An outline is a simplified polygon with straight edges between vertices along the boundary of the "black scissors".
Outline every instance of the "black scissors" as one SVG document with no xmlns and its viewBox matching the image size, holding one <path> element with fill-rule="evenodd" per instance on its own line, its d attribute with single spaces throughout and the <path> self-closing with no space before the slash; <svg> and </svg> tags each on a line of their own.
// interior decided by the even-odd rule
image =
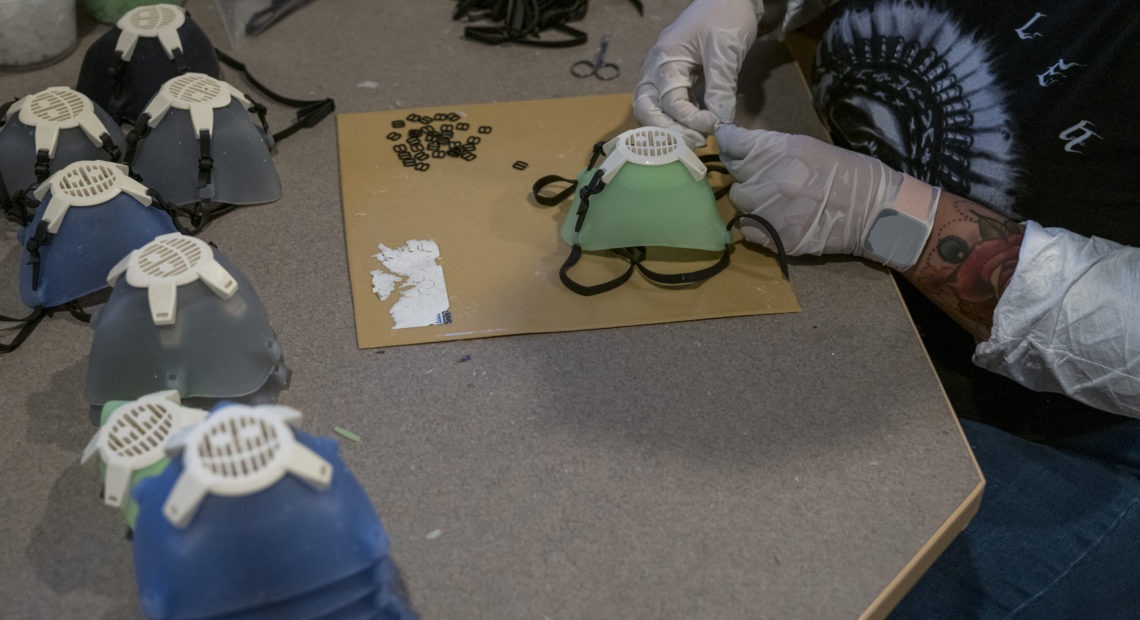
<svg viewBox="0 0 1140 620">
<path fill-rule="evenodd" d="M 581 60 L 571 65 L 571 73 L 578 78 L 594 77 L 606 81 L 614 79 L 620 75 L 620 67 L 616 64 L 605 62 L 605 55 L 608 48 L 610 36 L 604 35 L 596 54 L 594 60 Z"/>
</svg>

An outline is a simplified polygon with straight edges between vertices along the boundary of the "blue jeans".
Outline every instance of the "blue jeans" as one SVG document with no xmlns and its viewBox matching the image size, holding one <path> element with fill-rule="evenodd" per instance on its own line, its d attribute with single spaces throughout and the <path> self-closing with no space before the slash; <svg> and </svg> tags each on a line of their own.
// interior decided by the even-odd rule
<svg viewBox="0 0 1140 620">
<path fill-rule="evenodd" d="M 982 423 L 962 419 L 963 428 L 988 483 L 977 515 L 891 614 L 893 619 L 980 618 L 1075 618 L 1103 620 L 1140 618 L 1140 420 L 1133 420 L 1050 445 L 1031 442 Z"/>
</svg>

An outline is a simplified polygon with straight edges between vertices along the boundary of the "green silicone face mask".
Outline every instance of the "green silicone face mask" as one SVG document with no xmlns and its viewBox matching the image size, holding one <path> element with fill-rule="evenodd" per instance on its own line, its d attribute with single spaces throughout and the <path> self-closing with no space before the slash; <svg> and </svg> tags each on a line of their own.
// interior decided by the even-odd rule
<svg viewBox="0 0 1140 620">
<path fill-rule="evenodd" d="M 717 212 L 716 199 L 706 178 L 707 168 L 678 135 L 662 128 L 644 127 L 628 131 L 607 142 L 601 149 L 607 156 L 598 168 L 583 170 L 577 177 L 578 187 L 591 189 L 586 210 L 582 212 L 583 194 L 578 192 L 561 230 L 561 238 L 569 245 L 592 251 L 643 246 L 657 246 L 714 251 L 721 251 L 732 242 L 730 233 Z M 599 174 L 600 184 L 592 181 Z"/>
<path fill-rule="evenodd" d="M 92 437 L 80 461 L 85 462 L 97 454 L 104 481 L 103 500 L 106 505 L 120 508 L 129 527 L 134 528 L 139 508 L 130 491 L 143 479 L 160 474 L 169 463 L 164 447 L 167 440 L 183 429 L 204 419 L 206 411 L 182 406 L 177 391 L 170 390 L 146 395 L 134 401 L 110 401 L 103 406 L 100 430 Z"/>
<path fill-rule="evenodd" d="M 560 236 L 572 249 L 559 272 L 562 283 L 577 294 L 593 295 L 611 290 L 624 283 L 636 271 L 657 284 L 672 285 L 690 285 L 708 279 L 727 267 L 733 246 L 731 230 L 742 217 L 757 221 L 773 238 L 783 273 L 787 277 L 786 259 L 776 231 L 761 217 L 750 214 L 738 214 L 728 223 L 723 222 L 717 210 L 716 197 L 706 178 L 707 169 L 700 157 L 688 148 L 681 136 L 667 129 L 655 127 L 642 127 L 627 131 L 608 141 L 595 146 L 593 160 L 574 180 L 550 174 L 536 181 L 533 187 L 534 200 L 541 205 L 555 206 L 573 193 L 573 202 L 560 231 Z M 649 246 L 720 252 L 720 258 L 708 267 L 684 273 L 658 273 L 644 265 Z M 629 263 L 627 271 L 612 280 L 592 285 L 582 285 L 568 274 L 581 258 L 584 252 L 608 251 Z M 555 195 L 545 195 L 541 191 L 551 184 L 563 182 L 571 185 Z M 596 160 L 603 155 L 605 160 L 595 168 Z"/>
</svg>

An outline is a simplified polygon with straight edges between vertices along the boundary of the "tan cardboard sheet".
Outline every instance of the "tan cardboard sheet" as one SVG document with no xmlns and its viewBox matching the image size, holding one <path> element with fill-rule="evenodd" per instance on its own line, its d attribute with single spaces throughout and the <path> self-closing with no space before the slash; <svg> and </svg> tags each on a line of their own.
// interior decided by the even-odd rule
<svg viewBox="0 0 1140 620">
<path fill-rule="evenodd" d="M 359 348 L 365 348 L 513 334 L 579 330 L 744 315 L 800 311 L 793 293 L 770 253 L 737 241 L 729 268 L 704 283 L 684 289 L 664 289 L 635 274 L 624 286 L 593 297 L 578 296 L 560 282 L 558 272 L 570 249 L 559 238 L 559 228 L 571 203 L 569 199 L 555 207 L 538 207 L 530 193 L 534 181 L 550 173 L 572 178 L 587 165 L 594 144 L 638 125 L 630 112 L 629 94 L 456 106 L 339 115 L 337 123 L 346 242 Z M 452 125 L 453 141 L 477 140 L 474 160 L 454 157 L 423 159 L 430 167 L 422 171 L 404 165 L 394 148 L 409 147 L 408 130 L 425 126 L 408 115 L 432 119 L 432 128 Z M 673 256 L 652 248 L 647 266 L 666 273 L 693 270 L 716 262 L 717 254 L 673 252 Z M 624 265 L 607 253 L 587 254 L 572 273 L 579 282 L 596 283 L 624 271 Z M 718 204 L 726 223 L 733 212 L 725 197 Z M 714 188 L 728 181 L 713 173 Z M 454 112 L 459 118 L 435 118 Z"/>
</svg>

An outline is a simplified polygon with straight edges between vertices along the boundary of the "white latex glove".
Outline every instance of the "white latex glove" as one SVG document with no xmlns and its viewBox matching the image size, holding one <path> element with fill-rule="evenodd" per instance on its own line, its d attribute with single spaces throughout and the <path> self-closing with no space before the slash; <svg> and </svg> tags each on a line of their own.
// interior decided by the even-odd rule
<svg viewBox="0 0 1140 620">
<path fill-rule="evenodd" d="M 646 56 L 641 71 L 641 79 L 634 93 L 634 114 L 642 124 L 671 128 L 683 135 L 690 147 L 702 146 L 718 122 L 732 122 L 735 113 L 737 78 L 743 62 L 757 35 L 758 6 L 751 0 L 695 0 L 660 35 Z M 697 78 L 704 78 L 703 108 L 694 102 L 692 88 Z"/>
<path fill-rule="evenodd" d="M 721 159 L 735 180 L 729 196 L 738 211 L 764 217 L 779 233 L 788 255 L 848 254 L 865 257 L 902 271 L 912 267 L 929 235 L 939 191 L 874 159 L 806 136 L 721 125 L 715 132 Z M 773 246 L 762 228 L 743 219 L 741 229 L 745 237 L 772 250 Z"/>
</svg>

